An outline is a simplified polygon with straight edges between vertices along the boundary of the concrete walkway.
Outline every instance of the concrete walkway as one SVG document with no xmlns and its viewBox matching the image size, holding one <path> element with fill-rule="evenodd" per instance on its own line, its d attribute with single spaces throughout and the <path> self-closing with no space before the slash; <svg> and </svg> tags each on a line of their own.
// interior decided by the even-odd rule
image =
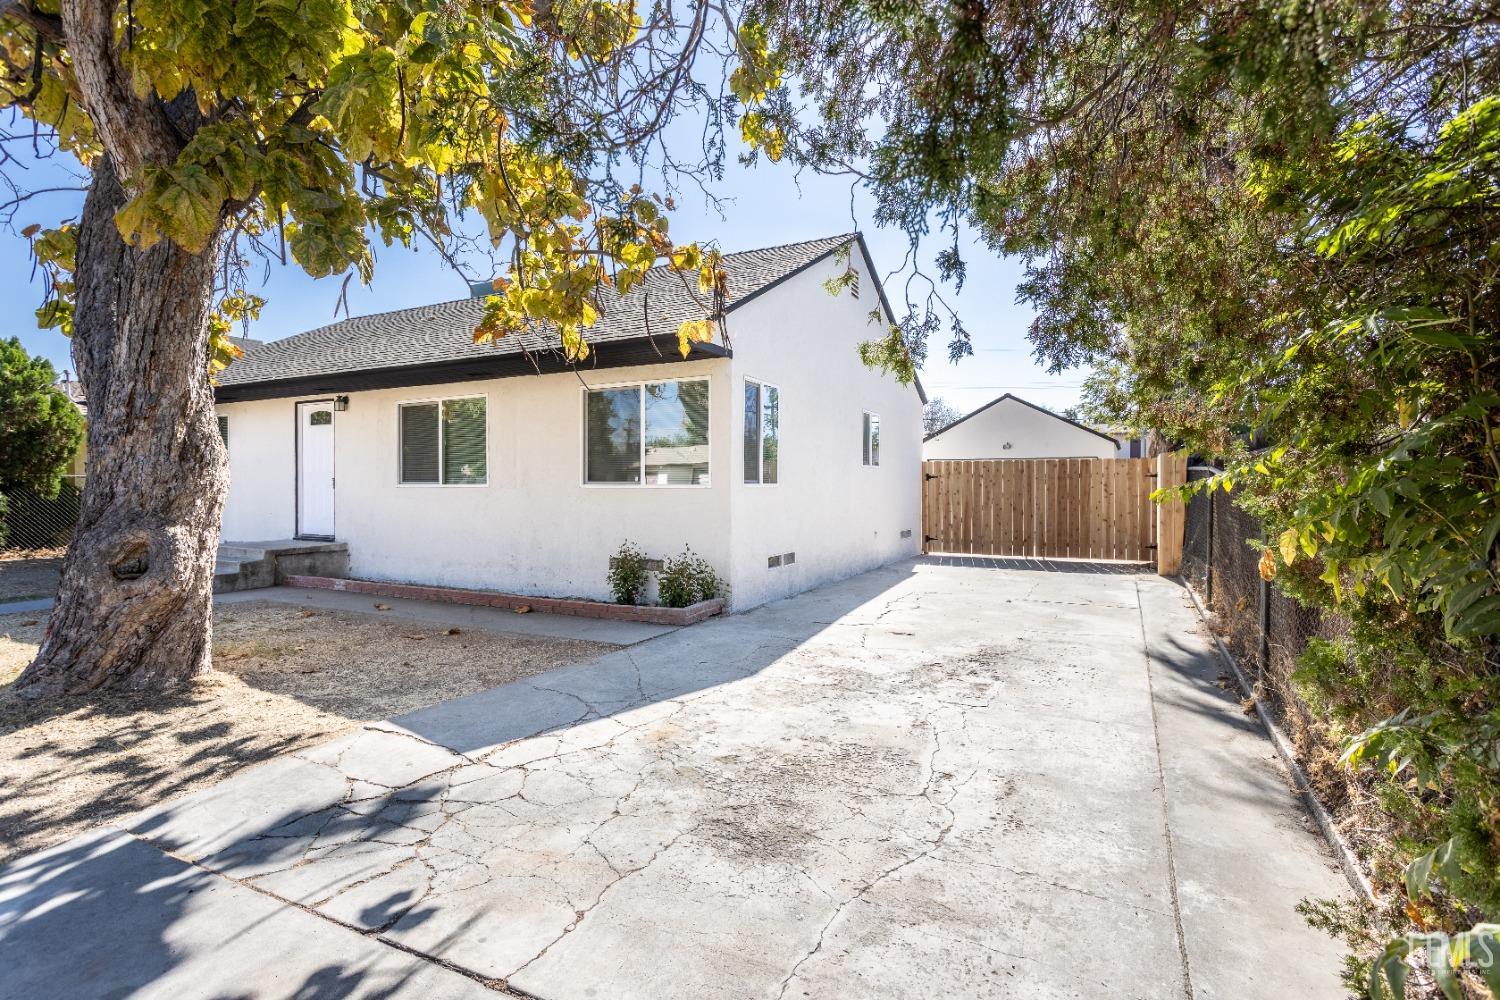
<svg viewBox="0 0 1500 1000">
<path fill-rule="evenodd" d="M 546 1000 L 613 998 L 1256 998 L 1337 998 L 1340 949 L 1295 915 L 1297 900 L 1347 891 L 1279 771 L 1270 744 L 1215 681 L 1221 670 L 1177 584 L 1146 575 L 981 568 L 954 561 L 894 566 L 749 613 L 672 633 L 596 660 L 417 712 L 278 761 L 0 871 L 0 994 L 30 997 L 461 997 L 505 987 Z"/>
</svg>

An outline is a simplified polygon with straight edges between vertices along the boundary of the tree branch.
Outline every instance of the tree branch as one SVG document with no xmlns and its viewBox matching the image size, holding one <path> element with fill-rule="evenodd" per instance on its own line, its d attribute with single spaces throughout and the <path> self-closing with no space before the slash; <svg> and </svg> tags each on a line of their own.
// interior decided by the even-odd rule
<svg viewBox="0 0 1500 1000">
<path fill-rule="evenodd" d="M 69 56 L 85 109 L 107 153 L 112 157 L 123 182 L 135 176 L 143 165 L 172 163 L 188 137 L 180 134 L 169 119 L 165 108 L 159 100 L 137 96 L 116 52 L 114 33 L 116 3 L 111 0 L 63 0 L 61 11 Z"/>
<path fill-rule="evenodd" d="M 37 11 L 25 0 L 0 0 L 0 18 L 10 18 L 37 31 L 47 41 L 59 45 L 63 44 L 65 39 L 62 21 L 58 16 L 47 14 Z"/>
</svg>

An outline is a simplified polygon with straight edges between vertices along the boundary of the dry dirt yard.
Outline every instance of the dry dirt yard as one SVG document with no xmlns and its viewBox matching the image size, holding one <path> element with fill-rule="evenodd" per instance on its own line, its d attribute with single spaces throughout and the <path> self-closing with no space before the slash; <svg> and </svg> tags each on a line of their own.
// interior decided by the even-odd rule
<svg viewBox="0 0 1500 1000">
<path fill-rule="evenodd" d="M 51 597 L 56 591 L 61 570 L 63 550 L 22 550 L 0 553 L 0 601 L 17 601 Z"/>
<path fill-rule="evenodd" d="M 369 615 L 266 602 L 215 607 L 214 673 L 188 688 L 169 694 L 123 694 L 68 697 L 40 702 L 21 701 L 9 685 L 31 659 L 46 627 L 46 613 L 0 614 L 0 863 L 71 837 L 88 828 L 174 796 L 217 782 L 231 773 L 283 753 L 325 740 L 358 725 L 595 657 L 616 647 L 592 642 L 493 633 L 381 616 L 374 608 Z"/>
</svg>

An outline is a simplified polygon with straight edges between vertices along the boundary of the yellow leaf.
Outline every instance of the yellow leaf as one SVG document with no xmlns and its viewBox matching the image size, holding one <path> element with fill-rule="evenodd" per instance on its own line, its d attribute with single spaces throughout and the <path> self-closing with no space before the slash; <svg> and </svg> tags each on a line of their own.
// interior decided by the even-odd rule
<svg viewBox="0 0 1500 1000">
<path fill-rule="evenodd" d="M 714 328 L 712 320 L 687 320 L 681 324 L 678 331 L 679 347 L 681 355 L 685 359 L 690 355 L 692 342 L 712 342 L 713 338 Z"/>
<path fill-rule="evenodd" d="M 1295 528 L 1287 528 L 1279 537 L 1279 550 L 1284 562 L 1289 566 L 1294 564 L 1297 554 L 1299 539 L 1299 531 Z"/>
<path fill-rule="evenodd" d="M 148 219 L 146 199 L 145 195 L 139 195 L 130 201 L 115 214 L 114 219 L 117 228 L 126 242 L 144 250 L 160 240 L 160 231 Z"/>
</svg>

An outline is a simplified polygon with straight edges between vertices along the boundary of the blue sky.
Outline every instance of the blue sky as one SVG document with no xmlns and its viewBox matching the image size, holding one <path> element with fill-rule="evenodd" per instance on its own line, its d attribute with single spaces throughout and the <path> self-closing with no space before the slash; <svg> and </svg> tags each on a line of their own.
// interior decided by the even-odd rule
<svg viewBox="0 0 1500 1000">
<path fill-rule="evenodd" d="M 803 173 L 799 179 L 791 167 L 763 162 L 751 169 L 732 161 L 733 144 L 724 180 L 713 187 L 723 200 L 721 217 L 696 190 L 679 193 L 670 231 L 677 240 L 715 241 L 727 251 L 791 242 L 862 228 L 881 277 L 904 261 L 907 240 L 899 230 L 872 228 L 873 200 L 860 189 L 851 193 L 849 181 Z M 1015 287 L 1022 271 L 1018 262 L 997 257 L 972 240 L 967 240 L 968 278 L 962 293 L 944 292 L 971 332 L 975 355 L 953 366 L 946 361 L 946 331 L 935 338 L 922 378 L 930 397 L 943 397 L 965 413 L 1007 391 L 1058 410 L 1076 403 L 1083 371 L 1050 376 L 1032 359 L 1025 335 L 1033 313 L 1015 302 Z M 370 286 L 349 284 L 348 307 L 356 315 L 461 297 L 468 292 L 464 279 L 441 263 L 431 250 L 377 247 L 376 275 Z M 294 266 L 272 266 L 267 274 L 257 263 L 252 288 L 269 301 L 250 335 L 259 339 L 280 339 L 332 320 L 343 278 L 311 279 Z M 53 331 L 37 330 L 33 314 L 43 294 L 40 278 L 33 278 L 26 241 L 15 234 L 0 233 L 0 272 L 4 277 L 0 308 L 1 336 L 18 335 L 30 352 L 47 357 L 59 370 L 72 368 L 67 339 Z M 45 195 L 23 205 L 15 221 L 17 230 L 32 222 L 50 225 L 79 212 L 82 194 Z M 49 164 L 32 163 L 25 179 L 31 188 L 70 182 Z M 889 295 L 900 312 L 900 276 L 886 282 Z M 935 238 L 923 246 L 927 266 L 943 240 Z"/>
</svg>

